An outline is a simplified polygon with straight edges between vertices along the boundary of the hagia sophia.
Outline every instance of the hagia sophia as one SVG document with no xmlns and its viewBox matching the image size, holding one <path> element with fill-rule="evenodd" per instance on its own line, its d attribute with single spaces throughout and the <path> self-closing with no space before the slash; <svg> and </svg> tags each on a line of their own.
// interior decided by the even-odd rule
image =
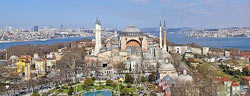
<svg viewBox="0 0 250 96">
<path fill-rule="evenodd" d="M 119 34 L 117 33 L 113 36 L 104 39 L 105 44 L 102 44 L 101 28 L 101 24 L 99 19 L 97 19 L 95 27 L 95 48 L 87 55 L 85 59 L 86 63 L 86 66 L 93 66 L 97 68 L 99 74 L 94 72 L 90 74 L 93 76 L 98 75 L 99 79 L 109 79 L 116 78 L 118 72 L 127 73 L 132 73 L 136 74 L 140 72 L 146 73 L 143 75 L 148 75 L 153 72 L 157 72 L 157 80 L 161 80 L 167 77 L 166 76 L 170 77 L 175 80 L 179 80 L 185 77 L 189 77 L 188 81 L 192 81 L 192 77 L 188 75 L 186 71 L 184 71 L 180 78 L 177 76 L 183 72 L 178 73 L 176 69 L 173 64 L 173 59 L 169 52 L 174 50 L 167 50 L 176 48 L 172 46 L 167 46 L 167 30 L 165 20 L 163 26 L 160 23 L 159 33 L 160 37 L 159 38 L 159 43 L 155 41 L 155 37 L 151 37 L 145 34 L 138 28 L 133 25 L 131 25 L 121 30 Z M 179 49 L 175 52 L 181 52 L 185 47 Z M 121 66 L 124 66 L 124 68 L 120 69 Z"/>
</svg>

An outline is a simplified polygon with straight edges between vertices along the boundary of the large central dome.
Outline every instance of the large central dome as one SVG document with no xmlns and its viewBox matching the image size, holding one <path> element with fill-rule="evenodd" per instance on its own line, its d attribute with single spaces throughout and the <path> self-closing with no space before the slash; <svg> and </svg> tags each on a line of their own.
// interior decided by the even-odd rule
<svg viewBox="0 0 250 96">
<path fill-rule="evenodd" d="M 122 30 L 122 32 L 141 32 L 140 29 L 132 25 L 129 26 Z"/>
<path fill-rule="evenodd" d="M 140 29 L 132 25 L 129 26 L 125 28 L 126 29 L 121 30 L 121 36 L 143 36 L 143 34 Z"/>
</svg>

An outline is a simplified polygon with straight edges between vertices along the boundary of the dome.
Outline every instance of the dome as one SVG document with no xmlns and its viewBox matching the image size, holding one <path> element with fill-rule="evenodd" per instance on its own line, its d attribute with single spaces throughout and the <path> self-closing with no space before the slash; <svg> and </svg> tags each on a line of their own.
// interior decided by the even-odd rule
<svg viewBox="0 0 250 96">
<path fill-rule="evenodd" d="M 122 32 L 141 32 L 140 29 L 135 27 L 136 26 L 131 25 L 122 30 Z"/>
<path fill-rule="evenodd" d="M 165 70 L 175 70 L 174 66 L 171 64 L 170 63 L 166 64 L 165 65 L 164 63 L 160 65 L 160 69 Z"/>
<path fill-rule="evenodd" d="M 188 75 L 181 74 L 183 75 L 178 76 L 177 80 L 180 82 L 192 82 L 193 80 L 192 76 Z"/>
<path fill-rule="evenodd" d="M 10 57 L 9 60 L 18 60 L 18 57 L 14 55 Z"/>
<path fill-rule="evenodd" d="M 177 80 L 181 83 L 192 82 L 193 80 L 192 76 L 188 75 L 186 70 L 184 68 L 183 73 L 183 74 L 178 77 Z"/>
<path fill-rule="evenodd" d="M 165 59 L 169 57 L 170 57 L 172 56 L 168 53 L 161 53 L 160 58 L 161 59 Z"/>
</svg>

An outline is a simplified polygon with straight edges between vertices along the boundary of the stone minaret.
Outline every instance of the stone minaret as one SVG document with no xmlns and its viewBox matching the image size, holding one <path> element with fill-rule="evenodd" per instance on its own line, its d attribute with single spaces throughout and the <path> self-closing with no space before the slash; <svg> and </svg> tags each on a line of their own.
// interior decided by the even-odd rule
<svg viewBox="0 0 250 96">
<path fill-rule="evenodd" d="M 167 41 L 167 32 L 165 20 L 164 19 L 164 23 L 163 34 L 164 35 L 163 38 L 164 36 L 163 41 L 163 50 L 166 51 L 167 49 L 167 45 L 166 47 Z"/>
<path fill-rule="evenodd" d="M 162 31 L 161 20 L 160 22 L 159 35 L 160 48 L 162 48 Z"/>
<path fill-rule="evenodd" d="M 97 55 L 100 51 L 101 45 L 102 47 L 101 42 L 101 27 L 100 20 L 97 18 L 95 26 L 95 44 L 96 42 L 95 47 L 95 55 Z"/>
</svg>

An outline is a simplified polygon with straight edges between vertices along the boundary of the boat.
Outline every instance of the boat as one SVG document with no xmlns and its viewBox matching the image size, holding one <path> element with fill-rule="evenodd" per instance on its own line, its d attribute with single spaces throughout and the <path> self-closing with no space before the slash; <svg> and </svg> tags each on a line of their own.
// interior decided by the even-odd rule
<svg viewBox="0 0 250 96">
<path fill-rule="evenodd" d="M 39 39 L 39 41 L 47 41 L 49 39 Z"/>
</svg>

